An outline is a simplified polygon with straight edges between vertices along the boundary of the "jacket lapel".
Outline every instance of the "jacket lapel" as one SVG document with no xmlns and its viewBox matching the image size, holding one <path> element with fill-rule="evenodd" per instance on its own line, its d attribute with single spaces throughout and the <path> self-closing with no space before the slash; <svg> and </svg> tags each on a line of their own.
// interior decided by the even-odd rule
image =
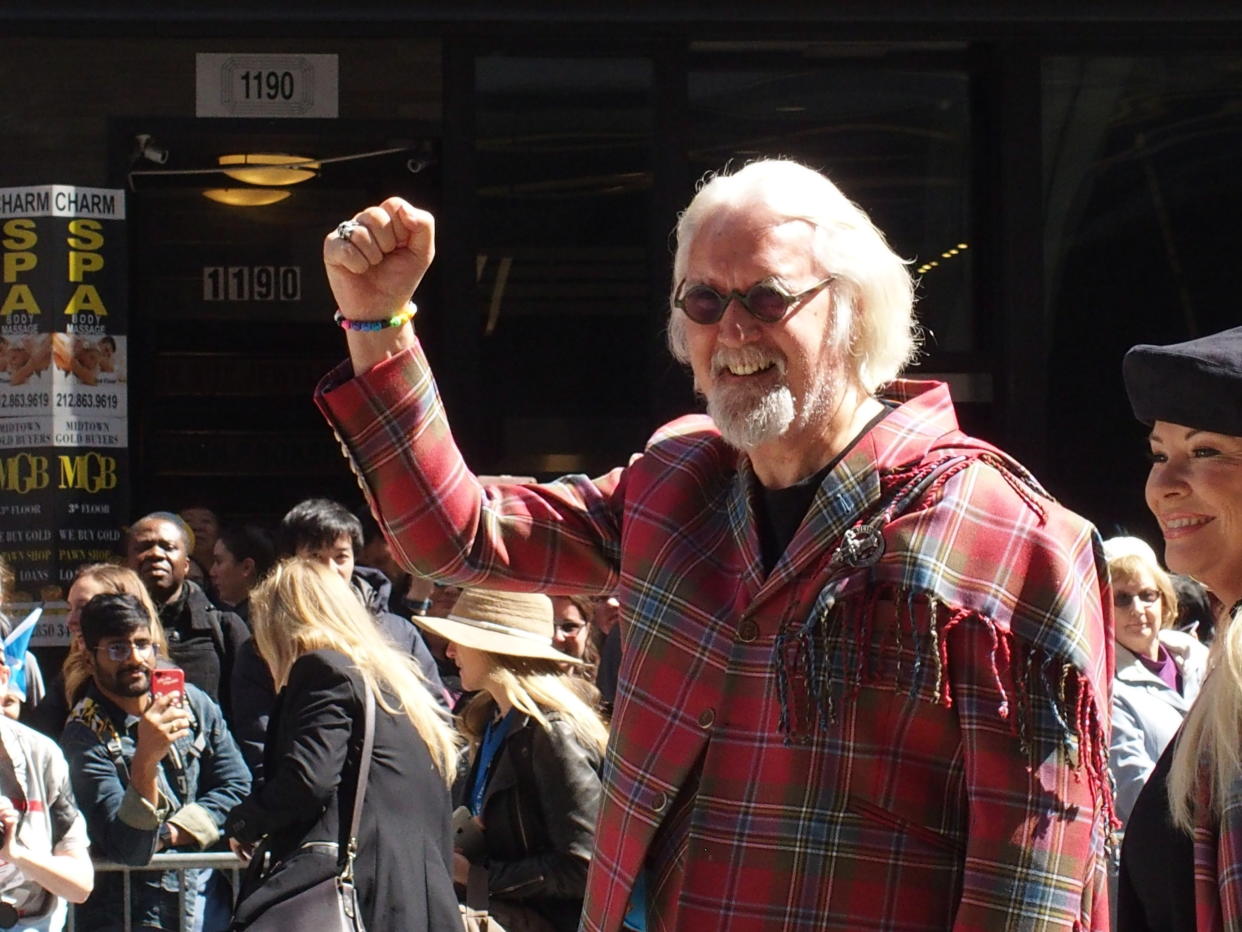
<svg viewBox="0 0 1242 932">
<path fill-rule="evenodd" d="M 1117 647 L 1118 665 L 1115 676 L 1118 680 L 1129 685 L 1146 689 L 1150 693 L 1158 694 L 1160 699 L 1170 706 L 1185 714 L 1189 710 L 1190 702 L 1156 675 L 1146 668 L 1134 653 L 1118 643 Z M 1127 662 L 1121 663 L 1123 656 Z"/>
<path fill-rule="evenodd" d="M 510 789 L 516 785 L 518 778 L 513 756 L 505 753 L 505 748 L 520 730 L 530 726 L 529 716 L 519 713 L 515 717 L 492 762 L 491 770 L 480 811 L 485 811 L 488 803 L 494 794 Z"/>
<path fill-rule="evenodd" d="M 805 517 L 789 547 L 774 571 L 772 581 L 778 585 L 804 574 L 810 565 L 830 555 L 830 545 L 858 520 L 868 515 L 882 496 L 875 454 L 874 437 L 870 435 L 859 441 L 854 450 L 826 476 L 819 488 Z"/>
<path fill-rule="evenodd" d="M 739 568 L 747 602 L 751 602 L 764 584 L 763 569 L 753 497 L 756 482 L 748 457 L 739 454 L 739 463 L 725 503 L 727 517 L 739 558 Z"/>
<path fill-rule="evenodd" d="M 788 585 L 807 575 L 811 568 L 829 558 L 835 541 L 880 499 L 879 473 L 877 468 L 873 432 L 858 442 L 853 451 L 825 477 L 793 539 L 767 579 L 763 581 L 754 599 L 755 604 L 762 602 Z"/>
</svg>

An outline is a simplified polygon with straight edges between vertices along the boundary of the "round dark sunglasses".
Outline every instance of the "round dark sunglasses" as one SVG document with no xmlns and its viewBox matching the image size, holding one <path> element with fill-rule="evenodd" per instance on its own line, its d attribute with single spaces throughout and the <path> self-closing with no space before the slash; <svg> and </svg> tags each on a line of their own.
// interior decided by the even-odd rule
<svg viewBox="0 0 1242 932">
<path fill-rule="evenodd" d="M 736 299 L 749 314 L 758 320 L 767 323 L 773 323 L 782 319 L 791 307 L 817 292 L 833 281 L 833 277 L 828 277 L 800 293 L 790 293 L 771 279 L 765 279 L 750 287 L 745 293 L 735 290 L 722 294 L 705 284 L 698 284 L 684 291 L 685 281 L 680 284 L 672 303 L 686 314 L 689 319 L 698 324 L 708 325 L 718 323 L 731 300 Z"/>
</svg>

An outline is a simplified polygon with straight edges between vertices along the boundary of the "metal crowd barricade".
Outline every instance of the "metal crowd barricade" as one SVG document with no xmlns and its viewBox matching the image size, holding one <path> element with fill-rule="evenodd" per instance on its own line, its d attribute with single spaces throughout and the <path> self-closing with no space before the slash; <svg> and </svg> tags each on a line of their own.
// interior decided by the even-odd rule
<svg viewBox="0 0 1242 932">
<path fill-rule="evenodd" d="M 138 867 L 100 860 L 94 860 L 94 868 L 97 873 L 108 872 L 121 872 L 123 876 L 123 928 L 128 932 L 132 929 L 131 874 L 141 872 L 176 870 L 180 879 L 178 902 L 180 932 L 190 932 L 185 923 L 186 870 L 198 868 L 213 868 L 231 872 L 233 891 L 238 889 L 239 874 L 244 865 L 232 852 L 212 852 L 208 853 L 177 853 L 155 854 L 147 865 Z M 70 903 L 66 927 L 67 932 L 75 932 L 75 906 Z"/>
</svg>

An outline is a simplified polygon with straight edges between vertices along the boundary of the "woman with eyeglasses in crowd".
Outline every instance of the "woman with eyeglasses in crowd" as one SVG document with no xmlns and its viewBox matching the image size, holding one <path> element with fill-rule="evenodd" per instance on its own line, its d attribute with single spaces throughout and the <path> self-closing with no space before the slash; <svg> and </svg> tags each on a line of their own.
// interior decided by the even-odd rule
<svg viewBox="0 0 1242 932">
<path fill-rule="evenodd" d="M 1114 780 L 1116 813 L 1123 824 L 1128 820 L 1133 805 L 1165 748 L 1175 736 L 1199 690 L 1206 669 L 1207 649 L 1192 635 L 1172 628 L 1179 614 L 1176 595 L 1169 575 L 1161 568 L 1152 547 L 1135 537 L 1114 537 L 1105 542 L 1114 606 L 1116 650 L 1110 753 L 1110 769 Z"/>
</svg>

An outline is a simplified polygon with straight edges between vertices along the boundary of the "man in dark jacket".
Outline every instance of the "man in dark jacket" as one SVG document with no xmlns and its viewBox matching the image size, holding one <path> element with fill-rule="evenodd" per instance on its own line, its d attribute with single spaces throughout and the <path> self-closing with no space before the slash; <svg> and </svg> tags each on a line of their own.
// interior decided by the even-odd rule
<svg viewBox="0 0 1242 932">
<path fill-rule="evenodd" d="M 269 534 L 262 528 L 255 525 L 238 525 L 224 528 L 215 541 L 209 577 L 215 589 L 215 604 L 223 611 L 232 611 L 249 624 L 249 593 L 264 578 L 275 562 L 275 545 Z"/>
<path fill-rule="evenodd" d="M 371 614 L 381 632 L 399 651 L 413 655 L 427 681 L 429 691 L 447 711 L 449 700 L 435 663 L 417 627 L 408 620 L 388 611 L 392 584 L 380 570 L 355 565 L 355 554 L 361 551 L 363 536 L 361 524 L 342 504 L 326 499 L 308 499 L 293 507 L 283 518 L 277 531 L 279 557 L 299 556 L 319 561 L 345 579 Z M 234 734 L 256 781 L 261 778 L 264 739 L 269 715 L 276 696 L 271 674 L 252 641 L 242 652 L 232 682 L 233 706 L 236 711 Z"/>
<path fill-rule="evenodd" d="M 83 699 L 74 707 L 62 738 L 75 795 L 85 817 L 95 856 L 131 865 L 144 866 L 161 848 L 200 852 L 218 842 L 226 814 L 249 792 L 249 775 L 217 705 L 193 685 L 187 685 L 184 698 L 150 695 L 151 673 L 158 660 L 145 609 L 133 595 L 98 595 L 81 610 L 81 630 L 93 676 Z M 180 929 L 178 898 L 179 879 L 174 871 L 137 874 L 132 883 L 131 905 L 135 928 Z M 94 892 L 78 913 L 77 928 L 88 930 L 119 928 L 123 879 L 115 873 L 98 876 Z M 197 913 L 204 874 L 192 870 L 185 879 L 187 916 Z"/>
<path fill-rule="evenodd" d="M 167 639 L 170 658 L 185 671 L 187 681 L 201 689 L 223 708 L 226 719 L 232 721 L 230 686 L 239 649 L 250 637 L 249 629 L 236 614 L 217 610 L 199 586 L 187 578 L 190 568 L 189 553 L 192 548 L 192 533 L 178 516 L 167 512 L 156 512 L 141 518 L 131 526 L 127 539 L 127 565 L 139 575 L 156 605 Z"/>
</svg>

